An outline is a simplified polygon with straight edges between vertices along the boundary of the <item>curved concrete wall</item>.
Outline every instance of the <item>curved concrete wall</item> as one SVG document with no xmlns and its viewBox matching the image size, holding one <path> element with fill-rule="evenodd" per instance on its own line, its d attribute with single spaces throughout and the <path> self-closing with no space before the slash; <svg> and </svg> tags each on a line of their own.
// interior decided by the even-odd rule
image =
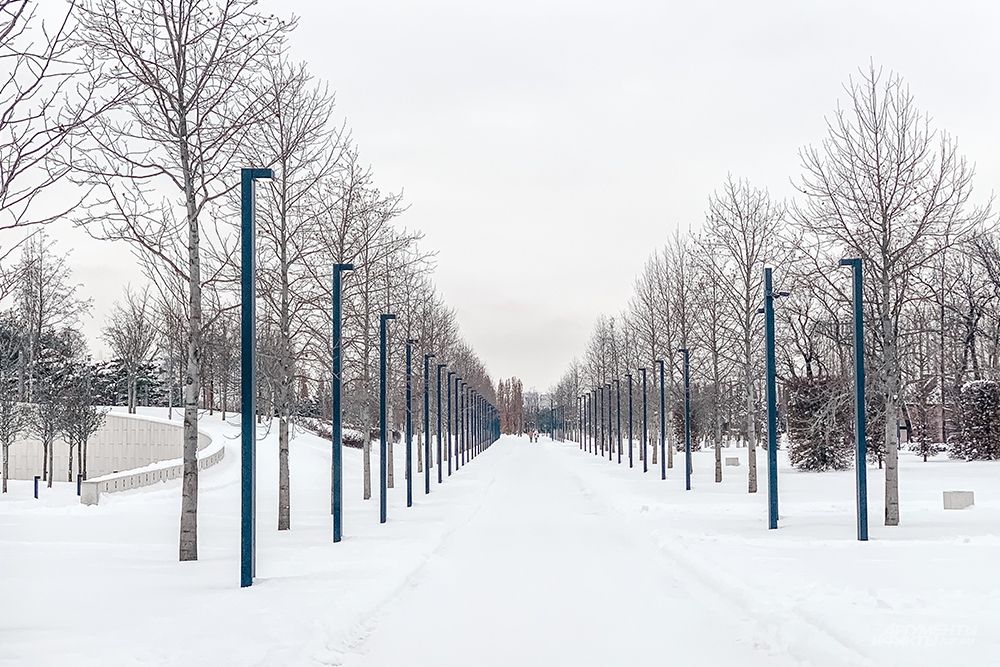
<svg viewBox="0 0 1000 667">
<path fill-rule="evenodd" d="M 182 458 L 182 423 L 159 418 L 127 414 L 113 411 L 106 414 L 105 424 L 89 439 L 87 472 L 90 479 L 117 472 L 136 469 L 158 462 Z M 10 447 L 10 478 L 30 480 L 36 475 L 41 475 L 43 451 L 41 441 L 31 438 L 21 438 Z M 56 481 L 73 481 L 68 479 L 68 445 L 60 439 L 54 442 L 54 472 Z M 203 433 L 199 433 L 199 451 L 211 444 L 211 439 Z M 77 456 L 74 451 L 74 477 L 79 471 L 76 464 Z"/>
<path fill-rule="evenodd" d="M 99 503 L 100 494 L 112 493 L 146 486 L 181 477 L 183 473 L 183 460 L 179 458 L 151 464 L 143 468 L 110 474 L 87 480 L 81 485 L 81 504 L 94 505 Z M 224 443 L 213 445 L 211 439 L 200 432 L 200 449 L 198 455 L 198 469 L 203 470 L 221 461 L 225 454 Z M 207 440 L 207 444 L 202 447 L 203 440 Z"/>
</svg>

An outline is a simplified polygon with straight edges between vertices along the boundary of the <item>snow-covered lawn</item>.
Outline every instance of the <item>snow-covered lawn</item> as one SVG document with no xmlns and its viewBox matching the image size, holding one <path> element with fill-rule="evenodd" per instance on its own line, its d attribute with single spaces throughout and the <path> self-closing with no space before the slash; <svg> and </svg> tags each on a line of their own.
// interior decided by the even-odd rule
<svg viewBox="0 0 1000 667">
<path fill-rule="evenodd" d="M 345 542 L 332 545 L 329 509 L 329 444 L 309 434 L 300 435 L 291 447 L 293 530 L 276 532 L 276 428 L 258 443 L 258 580 L 252 589 L 239 589 L 239 426 L 206 415 L 203 428 L 215 438 L 229 438 L 226 458 L 201 476 L 200 562 L 176 562 L 179 482 L 104 497 L 96 508 L 78 505 L 73 484 L 60 483 L 33 501 L 30 482 L 15 482 L 0 503 L 0 665 L 384 665 L 397 662 L 415 665 L 652 665 L 687 658 L 687 664 L 989 664 L 1000 656 L 1000 639 L 992 629 L 1000 615 L 1000 588 L 996 577 L 1000 540 L 1000 465 L 901 457 L 901 527 L 883 528 L 881 472 L 870 468 L 871 542 L 855 541 L 853 473 L 799 473 L 781 465 L 781 529 L 766 531 L 764 456 L 760 454 L 761 492 L 746 495 L 746 449 L 725 452 L 742 460 L 715 485 L 711 451 L 695 453 L 694 491 L 684 492 L 680 455 L 663 483 L 658 466 L 645 473 L 581 452 L 575 444 L 506 438 L 424 496 L 419 476 L 413 509 L 405 509 L 402 446 L 397 445 L 395 490 L 390 491 L 389 524 L 379 526 L 377 498 L 361 500 L 361 451 L 345 449 Z M 977 506 L 963 511 L 943 511 L 941 491 L 974 489 Z"/>
<path fill-rule="evenodd" d="M 1000 463 L 955 461 L 940 457 L 925 463 L 917 456 L 902 452 L 900 478 L 902 525 L 892 528 L 883 526 L 884 490 L 882 471 L 869 466 L 870 542 L 855 541 L 854 472 L 809 473 L 794 471 L 782 455 L 779 462 L 780 523 L 777 531 L 766 531 L 766 459 L 758 452 L 760 492 L 754 496 L 746 494 L 746 449 L 725 450 L 723 456 L 740 456 L 741 466 L 724 468 L 724 483 L 714 484 L 714 455 L 708 451 L 694 453 L 693 491 L 683 491 L 683 457 L 678 455 L 665 483 L 659 480 L 659 468 L 643 474 L 576 451 L 571 456 L 590 459 L 578 473 L 610 509 L 655 541 L 667 561 L 733 604 L 732 613 L 754 619 L 763 641 L 804 662 L 823 665 L 852 664 L 992 664 L 1000 661 L 1000 640 L 993 629 L 1000 616 L 1000 583 L 997 572 L 1000 537 Z M 960 512 L 942 510 L 943 490 L 975 490 L 977 506 Z"/>
</svg>

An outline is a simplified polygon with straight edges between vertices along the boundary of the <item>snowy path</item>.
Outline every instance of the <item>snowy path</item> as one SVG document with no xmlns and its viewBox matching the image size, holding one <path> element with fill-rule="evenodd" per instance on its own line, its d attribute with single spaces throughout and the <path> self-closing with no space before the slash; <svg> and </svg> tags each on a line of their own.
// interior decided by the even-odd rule
<svg viewBox="0 0 1000 667">
<path fill-rule="evenodd" d="M 676 467 L 666 480 L 580 451 L 575 444 L 506 437 L 425 495 L 418 489 L 412 510 L 405 507 L 402 455 L 395 456 L 397 488 L 389 492 L 389 523 L 378 524 L 378 501 L 362 499 L 361 451 L 345 450 L 345 541 L 330 542 L 328 441 L 300 433 L 291 447 L 293 530 L 277 532 L 277 428 L 261 429 L 258 445 L 258 578 L 253 588 L 239 589 L 239 422 L 205 415 L 203 427 L 227 443 L 227 457 L 201 479 L 199 498 L 200 561 L 177 563 L 178 481 L 103 497 L 100 506 L 80 506 L 73 484 L 60 482 L 33 501 L 30 482 L 13 482 L 0 507 L 0 666 L 75 667 L 248 667 L 446 665 L 659 665 L 683 659 L 685 665 L 996 665 L 1000 642 L 991 620 L 1000 617 L 1000 589 L 992 585 L 1000 544 L 1000 465 L 901 456 L 906 523 L 893 529 L 880 526 L 881 474 L 870 467 L 871 542 L 854 540 L 853 472 L 799 473 L 781 459 L 781 529 L 766 530 L 765 494 L 746 494 L 746 449 L 725 450 L 742 463 L 715 484 L 711 451 L 695 452 L 692 492 Z M 941 489 L 975 488 L 976 507 L 953 513 L 941 509 Z"/>
<path fill-rule="evenodd" d="M 688 664 L 781 664 L 781 657 L 754 648 L 750 627 L 734 620 L 739 615 L 707 606 L 703 592 L 692 590 L 683 580 L 684 573 L 669 563 L 641 533 L 633 534 L 622 519 L 589 492 L 572 470 L 574 460 L 548 446 L 510 438 L 488 451 L 479 465 L 489 468 L 492 478 L 477 510 L 465 524 L 455 527 L 399 595 L 369 620 L 369 634 L 353 648 L 359 655 L 345 661 L 346 665 L 386 665 L 408 660 L 424 665 L 469 665 L 473 655 L 475 665 L 660 665 L 679 653 L 688 657 Z"/>
</svg>

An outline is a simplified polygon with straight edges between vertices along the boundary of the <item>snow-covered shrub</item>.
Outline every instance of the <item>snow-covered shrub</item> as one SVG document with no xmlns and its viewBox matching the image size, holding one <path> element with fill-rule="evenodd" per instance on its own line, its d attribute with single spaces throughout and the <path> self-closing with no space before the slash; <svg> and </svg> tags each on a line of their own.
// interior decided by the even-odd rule
<svg viewBox="0 0 1000 667">
<path fill-rule="evenodd" d="M 296 422 L 307 430 L 321 438 L 328 439 L 332 437 L 332 427 L 329 421 L 307 417 L 299 417 Z M 342 428 L 342 441 L 344 446 L 359 449 L 363 447 L 364 443 L 363 431 L 346 424 Z M 393 441 L 398 441 L 397 432 L 393 430 Z M 373 437 L 379 437 L 376 432 Z"/>
<path fill-rule="evenodd" d="M 1000 460 L 1000 382 L 989 380 L 977 380 L 965 384 L 960 390 L 959 403 L 961 428 L 951 447 L 951 456 L 968 460 Z"/>
<path fill-rule="evenodd" d="M 931 442 L 929 441 L 923 442 L 919 441 L 909 443 L 907 450 L 915 454 L 922 456 L 925 461 L 930 457 L 932 457 L 942 452 L 946 451 L 947 447 L 941 443 Z"/>
<path fill-rule="evenodd" d="M 798 469 L 815 471 L 848 469 L 851 465 L 853 448 L 852 425 L 853 403 L 849 385 L 839 378 L 827 377 L 795 378 L 786 383 L 788 394 L 787 420 L 788 426 L 788 447 L 791 463 Z"/>
</svg>

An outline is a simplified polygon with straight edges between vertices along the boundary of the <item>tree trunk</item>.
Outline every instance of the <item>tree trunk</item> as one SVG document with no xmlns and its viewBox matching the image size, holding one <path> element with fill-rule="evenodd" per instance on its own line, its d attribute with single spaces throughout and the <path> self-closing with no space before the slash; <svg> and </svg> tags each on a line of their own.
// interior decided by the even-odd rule
<svg viewBox="0 0 1000 667">
<path fill-rule="evenodd" d="M 673 467 L 674 452 L 676 445 L 673 429 L 671 426 L 674 422 L 674 414 L 672 409 L 668 411 L 668 425 L 666 437 L 667 437 L 667 467 L 672 469 Z M 673 387 L 671 382 L 671 390 L 668 396 L 673 396 Z"/>
<path fill-rule="evenodd" d="M 658 462 L 658 452 L 659 446 L 658 446 L 660 434 L 659 431 L 659 410 L 657 406 L 656 415 L 656 419 L 651 430 L 651 464 L 655 467 Z M 609 438 L 609 445 L 610 443 L 610 436 Z"/>
<path fill-rule="evenodd" d="M 47 482 L 47 488 L 51 488 L 53 486 L 54 470 L 54 442 L 50 441 L 48 444 L 48 468 L 49 472 Z"/>
<path fill-rule="evenodd" d="M 945 260 L 946 252 L 942 252 L 941 260 L 940 284 L 938 321 L 939 327 L 939 385 L 941 408 L 940 436 L 942 444 L 948 441 L 945 422 L 946 392 L 946 374 L 945 327 Z"/>
<path fill-rule="evenodd" d="M 898 355 L 898 343 L 891 318 L 886 305 L 883 305 L 882 311 L 883 342 L 885 358 L 885 375 L 883 379 L 885 386 L 885 428 L 883 449 L 885 458 L 885 525 L 894 526 L 899 524 L 898 470 L 898 449 L 896 439 L 896 422 L 898 417 L 899 399 L 900 369 Z M 885 281 L 882 286 L 883 304 L 888 304 L 889 284 Z"/>
<path fill-rule="evenodd" d="M 188 232 L 189 294 L 189 309 L 187 363 L 184 402 L 182 503 L 180 522 L 179 561 L 198 560 L 197 542 L 198 476 L 197 456 L 198 436 L 198 401 L 201 387 L 202 327 L 202 311 L 200 257 L 200 233 L 194 191 L 193 173 L 190 162 L 184 100 L 180 100 L 180 108 L 178 134 L 186 200 L 186 208 Z"/>
<path fill-rule="evenodd" d="M 722 427 L 721 412 L 716 408 L 714 431 L 715 468 L 715 483 L 721 483 L 723 474 L 721 449 L 722 447 Z"/>
<path fill-rule="evenodd" d="M 387 460 L 386 464 L 387 468 L 387 488 L 394 488 L 394 476 L 393 453 L 393 437 L 391 424 L 393 423 L 391 410 L 387 408 L 388 417 L 386 450 L 387 452 Z"/>
<path fill-rule="evenodd" d="M 290 530 L 290 486 L 289 463 L 288 457 L 289 453 L 289 419 L 283 414 L 279 421 L 279 447 L 278 451 L 279 461 L 279 483 L 278 506 L 278 530 Z"/>
<path fill-rule="evenodd" d="M 43 438 L 43 460 L 42 481 L 47 481 L 48 477 L 49 446 L 47 438 Z"/>
<path fill-rule="evenodd" d="M 365 438 L 363 448 L 363 498 L 366 500 L 371 498 L 371 445 L 370 428 L 366 427 L 368 430 L 368 436 Z"/>
<path fill-rule="evenodd" d="M 73 453 L 74 447 L 72 443 L 69 443 L 68 469 L 68 476 L 67 481 L 72 482 L 73 480 Z"/>
<path fill-rule="evenodd" d="M 722 419 L 720 403 L 720 387 L 721 383 L 718 344 L 713 346 L 713 387 L 712 391 L 713 403 L 713 413 L 714 427 L 713 432 L 715 456 L 715 483 L 722 483 L 722 457 L 721 453 L 722 439 Z"/>
<path fill-rule="evenodd" d="M 7 482 L 9 474 L 9 443 L 4 442 L 2 446 L 2 493 L 7 493 Z"/>
<path fill-rule="evenodd" d="M 280 251 L 279 255 L 280 277 L 280 286 L 279 323 L 281 339 L 281 373 L 278 389 L 279 431 L 279 483 L 278 506 L 278 530 L 290 530 L 290 475 L 288 458 L 289 454 L 289 426 L 292 410 L 292 387 L 294 380 L 293 351 L 291 341 L 289 266 L 287 251 L 287 237 L 285 232 L 287 215 L 285 207 L 287 200 L 282 179 L 282 189 L 280 219 Z M 282 174 L 286 173 L 286 169 L 283 165 Z"/>
<path fill-rule="evenodd" d="M 168 420 L 172 420 L 173 412 L 174 386 L 174 379 L 172 365 L 171 361 L 171 368 L 169 372 L 170 380 L 168 388 Z M 170 350 L 171 360 L 173 357 L 173 350 L 171 345 Z"/>
</svg>

